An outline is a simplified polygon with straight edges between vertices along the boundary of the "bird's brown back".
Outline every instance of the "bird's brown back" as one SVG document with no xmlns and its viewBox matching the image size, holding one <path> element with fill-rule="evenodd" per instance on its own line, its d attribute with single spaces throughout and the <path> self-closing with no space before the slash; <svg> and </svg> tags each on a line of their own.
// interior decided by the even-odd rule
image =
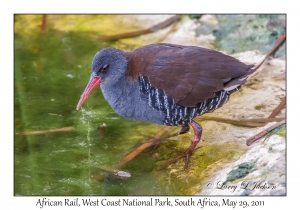
<svg viewBox="0 0 300 210">
<path fill-rule="evenodd" d="M 167 95 L 173 98 L 176 104 L 186 107 L 193 107 L 202 102 L 215 96 L 216 92 L 223 90 L 226 84 L 242 84 L 245 82 L 238 79 L 249 75 L 252 71 L 253 65 L 247 65 L 232 57 L 213 50 L 192 46 L 185 46 L 169 44 L 154 44 L 139 48 L 131 52 L 125 53 L 128 61 L 128 67 L 125 76 L 131 79 L 136 79 L 140 76 L 147 76 L 152 86 L 164 90 Z"/>
</svg>

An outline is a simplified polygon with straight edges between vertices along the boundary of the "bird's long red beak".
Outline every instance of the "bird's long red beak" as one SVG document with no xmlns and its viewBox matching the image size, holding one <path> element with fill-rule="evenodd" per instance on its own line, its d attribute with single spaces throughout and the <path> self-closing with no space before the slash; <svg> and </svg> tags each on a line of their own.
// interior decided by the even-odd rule
<svg viewBox="0 0 300 210">
<path fill-rule="evenodd" d="M 98 76 L 94 76 L 92 75 L 79 101 L 76 108 L 78 110 L 82 105 L 88 97 L 90 93 L 91 93 L 93 89 L 100 85 L 101 81 L 101 78 Z"/>
</svg>

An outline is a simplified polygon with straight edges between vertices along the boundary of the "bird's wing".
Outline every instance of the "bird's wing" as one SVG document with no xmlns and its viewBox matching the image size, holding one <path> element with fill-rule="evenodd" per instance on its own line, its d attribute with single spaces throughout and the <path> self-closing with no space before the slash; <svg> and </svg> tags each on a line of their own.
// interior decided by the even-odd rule
<svg viewBox="0 0 300 210">
<path fill-rule="evenodd" d="M 126 77 L 136 78 L 140 76 L 147 77 L 151 85 L 156 88 L 165 92 L 167 96 L 171 97 L 176 104 L 187 107 L 193 107 L 201 102 L 214 97 L 217 92 L 229 86 L 244 84 L 244 80 L 252 71 L 253 65 L 247 65 L 234 58 L 213 50 L 198 47 L 167 44 L 156 44 L 144 46 L 133 51 L 129 55 L 128 69 L 126 73 Z"/>
</svg>

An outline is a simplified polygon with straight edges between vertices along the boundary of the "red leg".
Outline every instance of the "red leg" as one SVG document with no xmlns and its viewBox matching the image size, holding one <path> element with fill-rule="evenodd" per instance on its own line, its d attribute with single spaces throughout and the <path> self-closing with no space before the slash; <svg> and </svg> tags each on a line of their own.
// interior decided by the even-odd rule
<svg viewBox="0 0 300 210">
<path fill-rule="evenodd" d="M 179 132 L 177 133 L 179 134 L 183 134 L 187 132 L 188 132 L 190 127 L 189 128 L 189 124 L 185 124 L 181 125 L 181 128 Z"/>
<path fill-rule="evenodd" d="M 196 147 L 200 140 L 202 132 L 202 128 L 199 124 L 194 121 L 191 121 L 189 124 L 192 128 L 194 132 L 194 138 L 191 144 L 187 150 L 181 155 L 175 158 L 168 162 L 163 166 L 159 169 L 164 169 L 169 165 L 184 157 L 186 157 L 185 165 L 184 169 L 187 169 L 190 157 L 195 147 Z M 181 131 L 180 129 L 179 134 Z M 183 127 L 182 125 L 182 127 L 181 130 Z M 187 132 L 186 130 L 185 132 Z"/>
</svg>

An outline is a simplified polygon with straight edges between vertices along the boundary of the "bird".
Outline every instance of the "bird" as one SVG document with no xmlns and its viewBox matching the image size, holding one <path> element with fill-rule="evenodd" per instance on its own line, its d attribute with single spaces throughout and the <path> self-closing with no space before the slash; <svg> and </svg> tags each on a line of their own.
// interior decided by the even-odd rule
<svg viewBox="0 0 300 210">
<path fill-rule="evenodd" d="M 78 111 L 94 88 L 100 86 L 105 99 L 116 113 L 130 120 L 139 120 L 167 126 L 181 126 L 178 134 L 182 134 L 188 132 L 192 128 L 194 135 L 193 139 L 190 145 L 183 154 L 173 160 L 177 160 L 186 157 L 185 169 L 187 169 L 190 157 L 198 143 L 200 142 L 203 129 L 193 118 L 215 110 L 221 107 L 228 101 L 231 94 L 240 89 L 247 79 L 255 70 L 254 64 L 246 64 L 235 58 L 217 51 L 196 46 L 188 46 L 164 43 L 159 43 L 143 46 L 132 51 L 127 52 L 114 48 L 103 48 L 96 53 L 92 61 L 91 68 L 91 77 L 76 107 Z"/>
</svg>

